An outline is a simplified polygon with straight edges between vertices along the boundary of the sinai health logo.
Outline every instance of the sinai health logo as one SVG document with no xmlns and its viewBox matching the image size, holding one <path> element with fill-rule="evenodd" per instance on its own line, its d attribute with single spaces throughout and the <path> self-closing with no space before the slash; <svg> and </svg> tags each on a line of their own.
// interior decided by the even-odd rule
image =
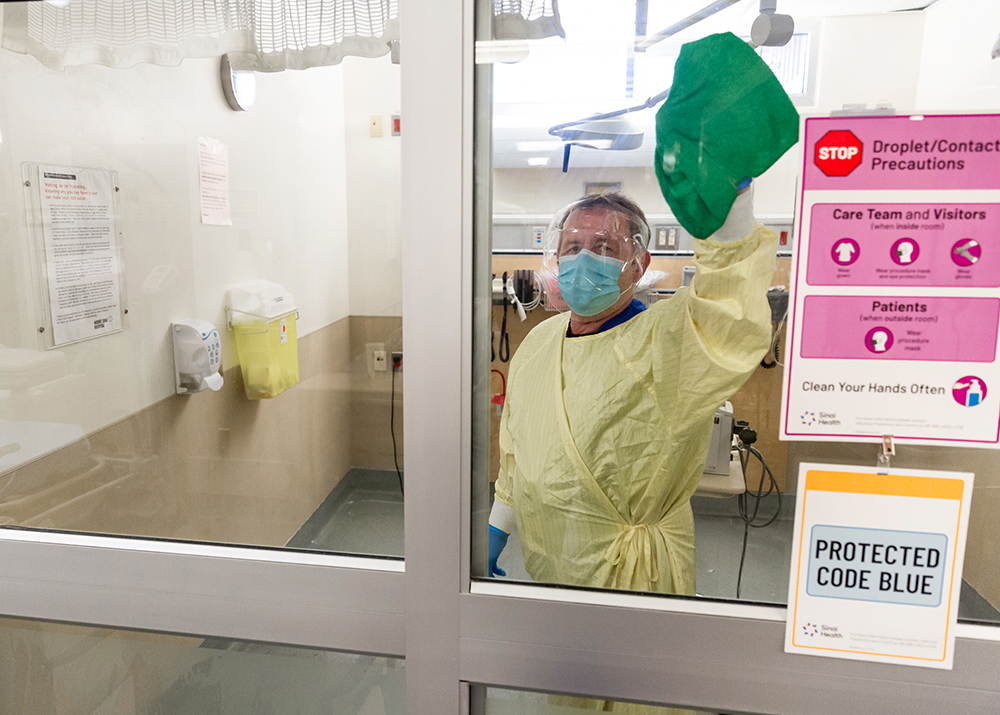
<svg viewBox="0 0 1000 715">
<path fill-rule="evenodd" d="M 843 639 L 844 635 L 839 631 L 839 627 L 835 626 L 823 625 L 807 622 L 807 624 L 801 626 L 803 634 L 811 639 L 816 638 Z"/>
<path fill-rule="evenodd" d="M 851 131 L 845 130 L 828 131 L 824 136 L 817 141 L 814 152 L 814 163 L 827 177 L 841 177 L 849 175 L 861 164 L 863 156 L 863 143 Z"/>
<path fill-rule="evenodd" d="M 841 425 L 841 421 L 837 417 L 837 412 L 822 412 L 804 411 L 800 416 L 801 426 L 810 427 L 817 425 L 821 425 L 830 427 Z"/>
</svg>

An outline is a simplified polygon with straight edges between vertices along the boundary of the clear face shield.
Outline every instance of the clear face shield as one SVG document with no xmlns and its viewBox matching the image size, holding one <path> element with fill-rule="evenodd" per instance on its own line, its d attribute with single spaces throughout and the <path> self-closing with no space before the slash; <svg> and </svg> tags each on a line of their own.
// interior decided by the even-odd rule
<svg viewBox="0 0 1000 715">
<path fill-rule="evenodd" d="M 641 217 L 621 206 L 586 199 L 572 203 L 556 213 L 548 227 L 543 242 L 543 261 L 541 275 L 546 286 L 549 306 L 562 312 L 569 311 L 581 316 L 597 315 L 614 306 L 623 295 L 633 288 L 642 276 L 642 255 L 646 252 L 649 239 L 649 227 Z"/>
</svg>

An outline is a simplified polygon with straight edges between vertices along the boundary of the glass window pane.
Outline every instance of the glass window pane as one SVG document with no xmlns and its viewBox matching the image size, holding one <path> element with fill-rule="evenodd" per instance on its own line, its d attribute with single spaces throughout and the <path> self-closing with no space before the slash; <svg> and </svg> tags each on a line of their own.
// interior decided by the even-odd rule
<svg viewBox="0 0 1000 715">
<path fill-rule="evenodd" d="M 489 340 L 492 362 L 477 361 L 475 449 L 491 455 L 476 462 L 474 572 L 477 576 L 776 604 L 787 600 L 796 483 L 800 461 L 875 465 L 876 445 L 791 443 L 778 440 L 797 195 L 804 157 L 801 141 L 783 153 L 734 201 L 740 176 L 728 176 L 726 213 L 710 220 L 686 204 L 665 174 L 706 177 L 690 183 L 704 198 L 718 186 L 706 167 L 741 130 L 709 109 L 673 108 L 661 124 L 663 152 L 683 163 L 683 128 L 689 119 L 700 128 L 689 173 L 671 163 L 656 176 L 657 116 L 672 85 L 697 85 L 704 93 L 730 91 L 739 81 L 711 91 L 708 78 L 732 69 L 703 66 L 674 77 L 684 45 L 725 31 L 747 41 L 760 8 L 751 4 L 735 4 L 683 29 L 675 26 L 705 3 L 651 4 L 646 15 L 632 7 L 563 0 L 543 31 L 528 17 L 519 36 L 483 2 L 477 37 L 477 157 L 490 166 L 477 166 L 477 251 L 484 267 L 476 296 L 493 307 L 476 315 L 479 356 Z M 817 16 L 796 15 L 786 43 L 756 49 L 802 119 L 845 110 L 867 113 L 998 113 L 1000 94 L 993 59 L 1000 9 L 985 0 L 963 0 L 913 13 L 895 13 L 889 2 L 812 5 Z M 900 447 L 894 466 L 972 471 L 976 474 L 960 613 L 962 620 L 1000 623 L 1000 570 L 993 555 L 997 538 L 995 452 L 976 449 Z M 773 260 L 756 262 L 748 248 L 755 240 L 748 215 L 765 227 Z M 727 262 L 703 237 L 742 240 L 744 258 Z M 748 128 L 737 141 L 757 156 L 773 152 L 760 133 Z M 565 211 L 572 203 L 601 192 L 619 192 L 635 202 L 590 203 Z M 751 116 L 774 112 L 779 103 L 758 93 L 743 106 Z M 722 274 L 740 276 L 742 292 L 713 294 Z M 727 318 L 707 315 L 728 300 Z M 970 18 L 992 18 L 991 30 Z M 748 320 L 761 335 L 750 341 Z M 732 435 L 744 437 L 733 452 Z"/>
<path fill-rule="evenodd" d="M 388 41 L 397 38 L 396 3 L 361 3 L 346 26 L 338 11 L 299 19 L 315 31 L 300 39 L 282 36 L 291 48 L 276 59 L 277 31 L 213 6 L 191 16 L 145 12 L 146 0 L 122 4 L 98 3 L 97 20 L 50 3 L 4 3 L 0 65 L 7 100 L 0 118 L 0 160 L 4 181 L 0 217 L 0 524 L 29 527 L 402 557 L 402 368 L 399 75 Z M 236 75 L 234 91 L 219 58 L 225 52 Z"/>
<path fill-rule="evenodd" d="M 283 713 L 293 715 L 321 712 L 371 713 L 381 715 L 404 714 L 405 666 L 402 659 L 324 651 L 260 643 L 136 632 L 0 618 L 0 709 L 6 713 L 30 713 L 34 715 L 126 713 L 225 715 L 231 713 Z"/>
</svg>

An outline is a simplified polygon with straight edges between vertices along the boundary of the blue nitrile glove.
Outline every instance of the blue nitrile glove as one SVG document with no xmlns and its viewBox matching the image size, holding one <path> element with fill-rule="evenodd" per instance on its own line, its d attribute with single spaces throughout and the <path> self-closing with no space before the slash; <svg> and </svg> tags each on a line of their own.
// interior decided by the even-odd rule
<svg viewBox="0 0 1000 715">
<path fill-rule="evenodd" d="M 505 577 L 507 572 L 497 567 L 498 558 L 505 547 L 509 538 L 509 534 L 491 525 L 489 528 L 489 577 L 493 577 L 497 575 Z"/>
</svg>

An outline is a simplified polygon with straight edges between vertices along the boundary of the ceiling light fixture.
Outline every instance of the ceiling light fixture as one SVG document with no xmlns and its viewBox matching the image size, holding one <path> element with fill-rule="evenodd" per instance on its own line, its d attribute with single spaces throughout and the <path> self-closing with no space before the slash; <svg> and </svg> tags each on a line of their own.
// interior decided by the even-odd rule
<svg viewBox="0 0 1000 715">
<path fill-rule="evenodd" d="M 790 40 L 794 32 L 794 19 L 789 15 L 775 13 L 777 0 L 760 0 L 760 13 L 753 23 L 751 30 L 751 45 L 755 47 L 776 47 L 786 45 Z"/>
</svg>

